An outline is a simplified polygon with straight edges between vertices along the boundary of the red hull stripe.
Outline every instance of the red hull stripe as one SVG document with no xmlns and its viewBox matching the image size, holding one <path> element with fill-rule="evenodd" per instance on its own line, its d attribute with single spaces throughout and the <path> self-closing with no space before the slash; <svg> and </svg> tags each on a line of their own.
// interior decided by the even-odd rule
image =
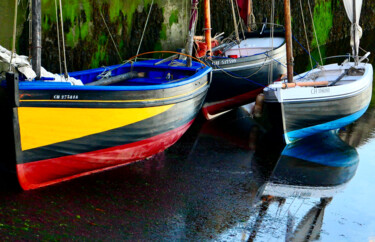
<svg viewBox="0 0 375 242">
<path fill-rule="evenodd" d="M 210 116 L 227 111 L 234 108 L 247 104 L 253 101 L 254 101 L 258 94 L 262 92 L 263 88 L 263 87 L 257 89 L 228 99 L 213 103 L 205 103 L 202 109 L 204 115 L 208 120 Z"/>
<path fill-rule="evenodd" d="M 186 131 L 190 127 L 194 120 L 175 129 L 147 139 L 129 144 L 91 152 L 38 161 L 17 165 L 17 171 L 19 183 L 24 190 L 30 190 L 54 184 L 75 178 L 110 169 L 144 159 L 158 153 L 163 151 L 175 143 Z"/>
</svg>

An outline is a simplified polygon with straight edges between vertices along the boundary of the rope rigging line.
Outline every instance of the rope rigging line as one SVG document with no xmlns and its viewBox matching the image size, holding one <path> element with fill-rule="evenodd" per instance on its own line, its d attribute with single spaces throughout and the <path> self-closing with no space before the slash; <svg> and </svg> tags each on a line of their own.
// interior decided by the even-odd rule
<svg viewBox="0 0 375 242">
<path fill-rule="evenodd" d="M 64 77 L 67 78 L 69 77 L 67 70 L 66 56 L 65 45 L 64 34 L 63 19 L 62 6 L 62 2 L 63 1 L 59 0 L 60 14 L 61 31 L 62 41 L 64 64 Z"/>
<path fill-rule="evenodd" d="M 275 50 L 274 49 L 274 28 L 273 23 L 274 23 L 275 5 L 275 0 L 272 0 L 271 17 L 271 51 Z M 271 84 L 273 80 L 273 63 L 272 61 L 270 67 L 269 65 L 268 79 L 268 83 Z"/>
<path fill-rule="evenodd" d="M 31 52 L 32 46 L 32 4 L 31 0 L 29 0 L 29 13 L 28 17 L 29 27 L 29 43 L 28 41 L 29 45 L 28 47 L 29 49 L 29 59 L 28 59 L 31 64 L 32 54 L 32 50 Z"/>
<path fill-rule="evenodd" d="M 139 44 L 138 49 L 136 53 L 136 56 L 138 56 L 140 49 L 141 46 L 143 41 L 145 31 L 147 27 L 149 19 L 151 12 L 154 2 L 154 0 L 152 0 L 152 2 L 150 6 L 150 7 L 146 21 L 145 26 L 142 33 L 141 39 Z M 137 58 L 134 60 L 137 61 Z"/>
<path fill-rule="evenodd" d="M 306 51 L 306 49 L 298 40 L 293 34 L 292 37 L 303 49 L 315 62 L 318 66 L 319 64 L 319 63 L 308 51 L 307 49 Z"/>
<path fill-rule="evenodd" d="M 310 0 L 308 0 L 308 5 L 311 18 L 313 27 L 313 31 L 316 39 L 318 51 L 319 53 L 321 64 L 322 65 L 323 65 L 323 61 L 321 53 L 319 44 L 316 31 L 314 22 L 313 15 L 311 9 Z"/>
<path fill-rule="evenodd" d="M 15 0 L 15 4 L 14 19 L 13 31 L 12 48 L 11 56 L 9 66 L 9 70 L 11 73 L 12 69 L 12 66 L 13 56 L 15 53 L 15 45 L 16 39 L 17 23 L 17 18 L 18 4 L 17 0 Z"/>
<path fill-rule="evenodd" d="M 237 79 L 241 79 L 246 80 L 254 84 L 262 87 L 266 87 L 266 86 L 257 82 L 253 80 L 247 79 L 253 76 L 263 69 L 267 60 L 269 56 L 267 55 L 265 56 L 267 56 L 266 60 L 265 60 L 260 68 L 255 72 L 250 75 L 245 77 L 241 76 L 238 75 L 234 73 L 224 69 L 219 66 L 215 64 L 213 64 L 213 68 L 214 67 L 219 70 L 220 70 L 225 74 L 233 78 Z"/>
<path fill-rule="evenodd" d="M 232 12 L 234 25 L 236 37 L 236 40 L 239 45 L 240 42 L 238 29 L 238 25 L 236 20 L 235 11 L 234 4 L 233 0 L 231 0 Z"/>
<path fill-rule="evenodd" d="M 243 39 L 245 39 L 244 26 L 244 22 L 241 17 L 240 14 L 238 3 L 237 1 L 235 2 L 238 16 L 238 24 L 241 28 L 242 36 L 243 34 Z"/>
<path fill-rule="evenodd" d="M 119 51 L 112 35 L 108 26 L 102 13 L 100 9 L 99 12 L 104 23 L 109 34 L 113 44 L 118 56 L 119 56 L 121 62 L 123 60 Z"/>
<path fill-rule="evenodd" d="M 310 49 L 309 44 L 307 33 L 307 30 L 304 18 L 304 16 L 302 4 L 302 0 L 300 0 L 299 3 L 300 3 L 301 15 L 304 28 L 305 35 L 307 47 L 309 56 L 309 60 L 311 65 L 311 68 L 313 68 L 313 65 L 311 57 L 311 53 Z"/>
<path fill-rule="evenodd" d="M 58 13 L 57 0 L 55 0 L 55 4 L 56 20 L 57 37 L 58 47 L 59 63 L 59 68 L 60 72 L 58 73 L 62 73 L 62 69 L 61 54 L 60 39 L 59 26 Z"/>
</svg>

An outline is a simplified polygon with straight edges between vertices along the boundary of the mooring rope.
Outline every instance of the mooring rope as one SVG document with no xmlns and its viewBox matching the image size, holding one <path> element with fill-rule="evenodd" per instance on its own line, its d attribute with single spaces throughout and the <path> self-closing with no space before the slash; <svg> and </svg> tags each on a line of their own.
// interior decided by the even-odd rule
<svg viewBox="0 0 375 242">
<path fill-rule="evenodd" d="M 138 56 L 140 49 L 141 46 L 143 41 L 145 31 L 147 27 L 149 19 L 151 12 L 154 2 L 154 0 L 152 0 L 152 2 L 150 6 L 150 7 L 146 21 L 142 34 L 141 39 L 139 44 L 138 49 L 136 53 L 136 56 Z M 137 58 L 134 60 L 137 61 Z"/>
</svg>

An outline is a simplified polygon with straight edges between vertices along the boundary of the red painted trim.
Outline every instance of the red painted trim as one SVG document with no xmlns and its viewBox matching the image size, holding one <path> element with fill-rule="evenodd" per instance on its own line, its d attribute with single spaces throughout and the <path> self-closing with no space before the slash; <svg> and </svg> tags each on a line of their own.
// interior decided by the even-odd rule
<svg viewBox="0 0 375 242">
<path fill-rule="evenodd" d="M 258 94 L 262 92 L 263 88 L 262 86 L 261 88 L 259 88 L 243 94 L 227 99 L 218 102 L 212 103 L 205 103 L 202 108 L 203 114 L 207 120 L 210 120 L 212 116 L 216 116 L 215 115 L 232 109 L 249 103 L 255 101 L 256 98 Z"/>
<path fill-rule="evenodd" d="M 186 131 L 190 127 L 194 120 L 188 123 L 175 129 L 159 135 L 140 141 L 129 144 L 91 152 L 68 156 L 38 161 L 17 165 L 17 171 L 19 183 L 24 190 L 30 190 L 54 184 L 98 172 L 110 169 L 144 159 L 158 153 L 163 151 L 175 143 Z"/>
</svg>

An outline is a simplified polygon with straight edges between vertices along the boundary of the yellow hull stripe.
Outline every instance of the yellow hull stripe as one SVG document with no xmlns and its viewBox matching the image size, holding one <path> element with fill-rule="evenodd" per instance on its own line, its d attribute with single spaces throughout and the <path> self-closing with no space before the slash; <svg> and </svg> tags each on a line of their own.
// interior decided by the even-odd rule
<svg viewBox="0 0 375 242">
<path fill-rule="evenodd" d="M 20 128 L 21 147 L 23 151 L 60 142 L 66 141 L 79 138 L 93 134 L 107 131 L 121 127 L 144 120 L 164 112 L 171 108 L 174 104 L 156 107 L 138 108 L 107 109 L 95 108 L 50 108 L 28 107 L 22 107 L 18 108 L 18 112 Z"/>
<path fill-rule="evenodd" d="M 169 97 L 154 99 L 131 100 L 55 100 L 45 99 L 47 100 L 42 99 L 28 100 L 20 100 L 20 102 L 67 102 L 86 103 L 98 103 L 96 102 L 105 103 L 122 103 L 141 102 L 148 102 L 161 101 L 171 99 L 173 99 L 189 95 L 206 86 L 207 82 L 205 84 L 191 91 L 182 94 Z"/>
</svg>

